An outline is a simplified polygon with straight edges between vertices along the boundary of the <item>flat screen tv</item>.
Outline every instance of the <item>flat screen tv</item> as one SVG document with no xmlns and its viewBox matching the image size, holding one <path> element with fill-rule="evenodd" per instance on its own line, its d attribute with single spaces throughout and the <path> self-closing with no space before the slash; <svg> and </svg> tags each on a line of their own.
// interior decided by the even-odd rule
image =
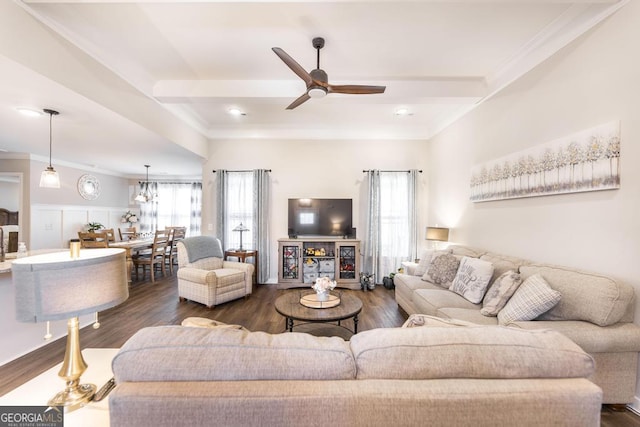
<svg viewBox="0 0 640 427">
<path fill-rule="evenodd" d="M 352 227 L 352 199 L 288 199 L 288 233 L 290 237 L 304 236 L 349 237 L 355 237 L 355 231 Z"/>
</svg>

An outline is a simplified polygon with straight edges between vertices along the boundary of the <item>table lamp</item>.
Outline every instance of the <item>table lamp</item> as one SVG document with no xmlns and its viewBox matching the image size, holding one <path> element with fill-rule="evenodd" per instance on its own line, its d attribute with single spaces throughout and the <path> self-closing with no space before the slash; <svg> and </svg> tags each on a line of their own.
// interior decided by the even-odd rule
<svg viewBox="0 0 640 427">
<path fill-rule="evenodd" d="M 58 375 L 67 383 L 65 389 L 57 394 L 48 402 L 48 406 L 62 406 L 69 411 L 76 409 L 91 400 L 96 390 L 96 386 L 92 384 L 80 384 L 80 377 L 87 367 L 80 350 L 79 335 L 79 316 L 96 312 L 113 307 L 125 301 L 129 295 L 127 279 L 125 253 L 123 249 L 82 249 L 78 258 L 72 258 L 69 251 L 44 254 L 17 259 L 12 264 L 12 274 L 15 291 L 16 319 L 22 322 L 40 322 L 67 319 L 68 333 L 64 360 Z"/>
<path fill-rule="evenodd" d="M 427 227 L 426 232 L 426 240 L 435 241 L 436 247 L 437 249 L 437 242 L 440 241 L 444 241 L 444 242 L 448 241 L 449 233 L 449 229 L 440 227 Z"/>
<path fill-rule="evenodd" d="M 249 231 L 249 229 L 241 223 L 231 231 L 236 231 L 240 232 L 240 244 L 239 251 L 243 251 L 244 250 L 242 246 L 242 233 L 245 231 Z"/>
</svg>

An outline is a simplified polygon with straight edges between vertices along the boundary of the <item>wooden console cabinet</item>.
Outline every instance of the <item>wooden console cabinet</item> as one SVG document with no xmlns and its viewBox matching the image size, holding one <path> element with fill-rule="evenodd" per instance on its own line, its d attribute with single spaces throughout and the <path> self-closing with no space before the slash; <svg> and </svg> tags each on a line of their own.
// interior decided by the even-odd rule
<svg viewBox="0 0 640 427">
<path fill-rule="evenodd" d="M 339 287 L 354 289 L 360 289 L 359 277 L 360 271 L 360 241 L 352 239 L 312 238 L 298 238 L 296 239 L 279 239 L 279 253 L 278 283 L 280 288 L 310 287 L 318 277 L 328 277 L 336 281 Z"/>
</svg>

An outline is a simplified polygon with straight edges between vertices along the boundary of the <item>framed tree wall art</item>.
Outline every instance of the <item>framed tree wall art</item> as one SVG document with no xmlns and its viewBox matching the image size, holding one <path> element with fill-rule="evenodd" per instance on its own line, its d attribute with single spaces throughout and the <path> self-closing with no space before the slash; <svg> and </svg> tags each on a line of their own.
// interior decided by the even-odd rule
<svg viewBox="0 0 640 427">
<path fill-rule="evenodd" d="M 619 163 L 620 159 L 620 121 L 614 121 L 519 152 L 476 166 L 471 170 L 470 187 L 470 200 L 476 202 L 579 192 L 618 189 L 620 185 Z"/>
</svg>

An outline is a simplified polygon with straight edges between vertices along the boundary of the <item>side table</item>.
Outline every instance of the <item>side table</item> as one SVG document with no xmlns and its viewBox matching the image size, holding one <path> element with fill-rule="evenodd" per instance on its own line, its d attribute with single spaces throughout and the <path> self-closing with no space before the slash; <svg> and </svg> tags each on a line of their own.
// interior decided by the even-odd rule
<svg viewBox="0 0 640 427">
<path fill-rule="evenodd" d="M 225 249 L 224 258 L 226 261 L 229 257 L 233 257 L 237 258 L 239 262 L 245 263 L 247 258 L 253 257 L 254 270 L 253 283 L 257 284 L 258 261 L 257 250 L 242 250 L 242 251 L 235 249 L 230 249 L 226 250 Z"/>
<path fill-rule="evenodd" d="M 1 397 L 0 398 L 0 406 L 45 406 L 50 398 L 65 387 L 65 383 L 58 375 L 62 362 Z M 98 389 L 113 376 L 110 363 L 120 349 L 114 348 L 91 348 L 82 350 L 83 356 L 89 366 L 81 378 L 81 383 L 94 383 Z M 97 402 L 91 401 L 85 406 L 70 412 L 64 412 L 64 427 L 83 427 L 87 426 L 98 427 L 109 427 L 109 395 L 104 400 Z"/>
</svg>

